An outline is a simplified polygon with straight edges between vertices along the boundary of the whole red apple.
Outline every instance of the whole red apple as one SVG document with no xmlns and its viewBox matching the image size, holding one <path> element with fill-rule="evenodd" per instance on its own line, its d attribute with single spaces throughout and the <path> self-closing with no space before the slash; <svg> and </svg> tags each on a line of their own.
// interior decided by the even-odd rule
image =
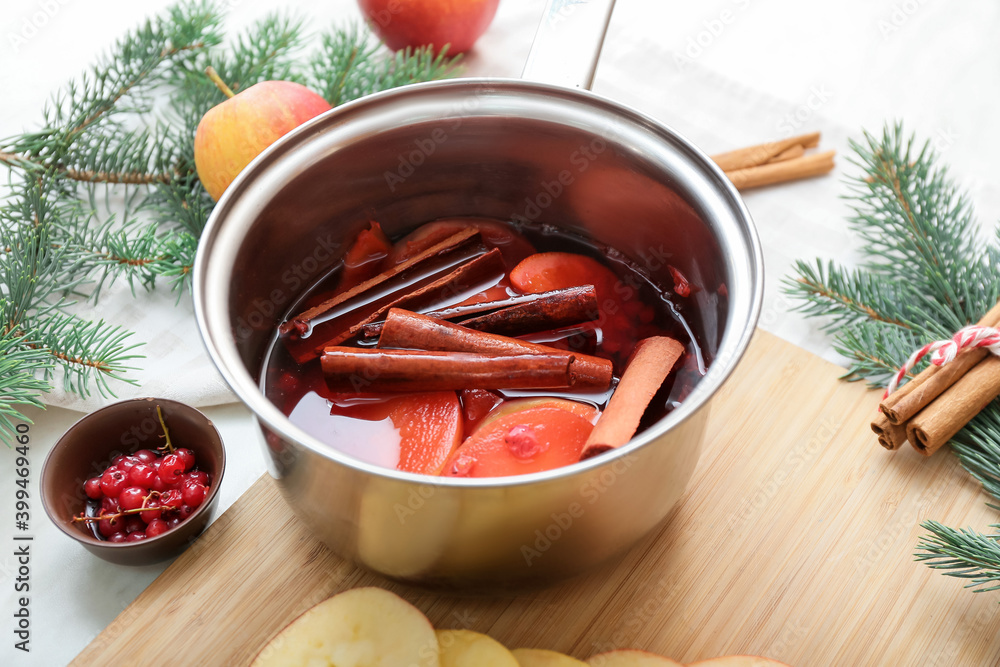
<svg viewBox="0 0 1000 667">
<path fill-rule="evenodd" d="M 358 0 L 361 8 L 370 21 L 374 30 L 387 45 L 394 50 L 431 45 L 439 52 L 447 43 L 449 55 L 467 51 L 486 30 L 495 16 L 499 0 Z"/>
<path fill-rule="evenodd" d="M 207 192 L 216 201 L 247 164 L 279 138 L 304 122 L 332 108 L 320 95 L 297 83 L 285 81 L 267 81 L 256 84 L 234 95 L 212 70 L 209 75 L 231 97 L 208 111 L 198 124 L 194 143 L 194 156 L 198 176 Z"/>
</svg>

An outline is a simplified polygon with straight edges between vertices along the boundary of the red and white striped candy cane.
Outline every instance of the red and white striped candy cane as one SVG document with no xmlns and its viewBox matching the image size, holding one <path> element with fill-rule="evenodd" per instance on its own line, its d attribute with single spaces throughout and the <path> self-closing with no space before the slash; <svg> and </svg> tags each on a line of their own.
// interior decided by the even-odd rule
<svg viewBox="0 0 1000 667">
<path fill-rule="evenodd" d="M 970 325 L 961 329 L 949 340 L 934 341 L 916 350 L 888 383 L 883 400 L 895 391 L 901 381 L 925 355 L 931 354 L 930 363 L 938 366 L 942 366 L 954 360 L 959 353 L 965 350 L 985 347 L 993 354 L 1000 356 L 1000 330 L 995 328 L 977 325 Z"/>
</svg>

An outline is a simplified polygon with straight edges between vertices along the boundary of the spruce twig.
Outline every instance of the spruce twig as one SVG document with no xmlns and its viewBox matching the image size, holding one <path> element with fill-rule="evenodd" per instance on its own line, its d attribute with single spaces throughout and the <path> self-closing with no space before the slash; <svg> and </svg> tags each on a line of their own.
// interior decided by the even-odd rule
<svg viewBox="0 0 1000 667">
<path fill-rule="evenodd" d="M 98 299 L 105 287 L 122 278 L 134 293 L 166 281 L 180 298 L 188 285 L 199 238 L 214 204 L 197 177 L 192 144 L 201 116 L 225 97 L 203 73 L 210 66 L 238 92 L 264 80 L 289 80 L 309 84 L 338 103 L 395 86 L 450 75 L 452 62 L 425 50 L 385 56 L 367 31 L 354 26 L 321 34 L 315 56 L 307 55 L 303 20 L 276 14 L 263 19 L 224 44 L 221 7 L 208 0 L 181 2 L 124 37 L 82 77 L 67 84 L 44 109 L 40 128 L 0 140 L 0 163 L 11 171 L 9 191 L 0 203 L 0 441 L 11 444 L 14 419 L 23 419 L 18 406 L 41 406 L 41 396 L 51 390 L 58 373 L 66 390 L 87 396 L 92 389 L 113 396 L 112 381 L 132 382 L 133 363 L 140 358 L 130 332 L 112 323 L 86 321 L 74 313 L 79 299 Z"/>
<path fill-rule="evenodd" d="M 901 366 L 913 350 L 927 342 L 949 337 L 961 327 L 976 321 L 999 300 L 1000 227 L 991 242 L 979 239 L 971 205 L 963 194 L 959 193 L 928 145 L 919 146 L 898 127 L 887 127 L 880 138 L 865 133 L 863 142 L 852 142 L 861 175 L 850 182 L 851 226 L 863 238 L 866 261 L 863 270 L 849 271 L 830 262 L 797 262 L 794 275 L 785 280 L 785 291 L 800 302 L 796 308 L 810 317 L 824 317 L 824 329 L 833 333 L 834 349 L 851 361 L 845 379 L 866 380 L 879 387 Z M 972 579 L 969 587 L 978 592 L 1000 589 L 1000 534 L 981 534 L 971 529 L 956 530 L 931 521 L 922 524 L 932 535 L 921 538 L 916 559 L 951 576 Z M 1000 400 L 991 403 L 953 438 L 950 447 L 961 463 L 993 498 L 1000 500 Z"/>
</svg>

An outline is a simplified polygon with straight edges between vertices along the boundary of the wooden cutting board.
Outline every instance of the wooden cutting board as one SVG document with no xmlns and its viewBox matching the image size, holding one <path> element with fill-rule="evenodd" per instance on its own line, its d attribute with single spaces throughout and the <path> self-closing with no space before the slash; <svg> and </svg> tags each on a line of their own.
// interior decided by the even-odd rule
<svg viewBox="0 0 1000 667">
<path fill-rule="evenodd" d="M 1000 663 L 1000 617 L 997 593 L 972 594 L 960 582 L 912 561 L 922 519 L 985 530 L 998 516 L 984 504 L 990 500 L 947 451 L 926 460 L 908 448 L 891 454 L 878 446 L 867 425 L 879 399 L 876 392 L 837 380 L 841 369 L 769 334 L 758 332 L 744 361 L 714 403 L 703 454 L 687 493 L 665 523 L 618 561 L 594 573 L 545 590 L 513 597 L 455 597 L 395 585 L 342 561 L 313 538 L 285 507 L 271 478 L 264 476 L 79 655 L 74 664 L 130 664 L 139 655 L 144 665 L 245 665 L 274 633 L 308 607 L 339 591 L 368 584 L 390 588 L 421 608 L 437 627 L 463 627 L 489 634 L 508 646 L 556 649 L 581 658 L 612 648 L 643 648 L 686 662 L 725 654 L 760 654 L 796 665 L 995 665 Z"/>
</svg>

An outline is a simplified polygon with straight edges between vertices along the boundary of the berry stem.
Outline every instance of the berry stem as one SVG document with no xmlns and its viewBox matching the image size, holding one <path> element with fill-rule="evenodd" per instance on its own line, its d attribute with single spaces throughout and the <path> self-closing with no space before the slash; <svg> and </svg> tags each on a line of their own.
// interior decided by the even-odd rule
<svg viewBox="0 0 1000 667">
<path fill-rule="evenodd" d="M 222 79 L 217 72 L 212 66 L 207 66 L 205 72 L 206 74 L 219 90 L 229 98 L 235 97 L 235 93 L 232 90 Z"/>
<path fill-rule="evenodd" d="M 161 506 L 142 507 L 129 510 L 123 510 L 117 513 L 111 514 L 101 514 L 93 517 L 89 517 L 82 515 L 73 517 L 73 522 L 87 522 L 116 519 L 127 515 L 136 514 L 145 511 L 152 511 L 154 510 L 171 511 L 176 508 L 169 506 L 163 505 Z"/>
<path fill-rule="evenodd" d="M 157 413 L 163 432 L 165 439 L 165 449 L 171 454 L 175 453 L 170 437 L 169 431 L 164 419 L 161 407 L 157 404 Z"/>
</svg>

